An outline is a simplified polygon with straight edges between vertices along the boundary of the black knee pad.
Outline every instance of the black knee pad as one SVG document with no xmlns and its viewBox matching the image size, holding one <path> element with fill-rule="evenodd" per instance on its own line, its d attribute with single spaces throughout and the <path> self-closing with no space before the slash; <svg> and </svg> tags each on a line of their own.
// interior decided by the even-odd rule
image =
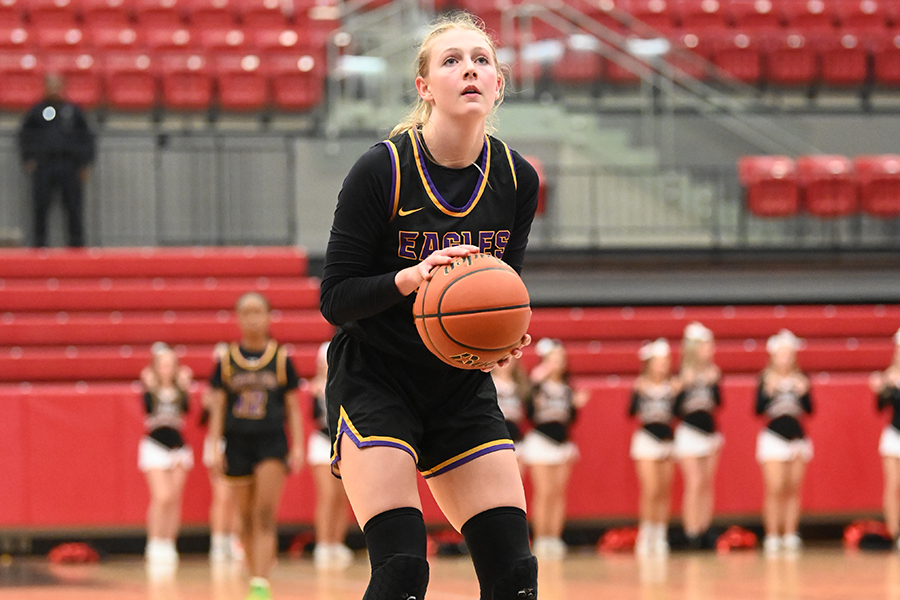
<svg viewBox="0 0 900 600">
<path fill-rule="evenodd" d="M 481 588 L 480 600 L 528 600 L 536 598 L 536 576 L 537 564 L 530 550 L 526 513 L 521 509 L 514 507 L 497 507 L 478 514 L 469 519 L 462 528 Z M 516 596 L 521 591 L 525 592 L 520 596 Z"/>
<path fill-rule="evenodd" d="M 491 600 L 537 600 L 537 559 L 532 556 L 520 560 L 503 576 L 493 586 Z"/>
<path fill-rule="evenodd" d="M 363 600 L 424 600 L 429 578 L 429 566 L 427 560 L 417 556 L 402 554 L 396 554 L 373 572 Z"/>
</svg>

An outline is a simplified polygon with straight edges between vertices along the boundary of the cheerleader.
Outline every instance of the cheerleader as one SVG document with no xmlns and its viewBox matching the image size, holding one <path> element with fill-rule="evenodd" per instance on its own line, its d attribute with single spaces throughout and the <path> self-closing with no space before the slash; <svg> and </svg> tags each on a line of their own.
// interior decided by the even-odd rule
<svg viewBox="0 0 900 600">
<path fill-rule="evenodd" d="M 566 547 L 561 538 L 566 518 L 566 489 L 572 466 L 578 455 L 577 447 L 569 440 L 571 426 L 574 422 L 577 410 L 587 402 L 588 396 L 585 390 L 574 392 L 568 383 L 567 355 L 562 343 L 557 340 L 543 339 L 535 347 L 542 362 L 531 372 L 532 392 L 526 403 L 526 411 L 533 428 L 523 439 L 521 447 L 523 461 L 530 471 L 533 487 L 532 508 L 531 512 L 534 538 L 533 553 L 540 559 L 562 559 L 566 553 Z"/>
<path fill-rule="evenodd" d="M 180 526 L 183 491 L 187 475 L 194 463 L 192 450 L 184 441 L 182 435 L 184 416 L 188 410 L 188 393 L 192 379 L 192 372 L 188 367 L 179 365 L 176 353 L 166 345 L 158 342 L 151 347 L 152 363 L 141 371 L 141 378 L 144 388 L 143 400 L 146 413 L 146 435 L 140 442 L 138 454 L 139 469 L 146 475 L 150 492 L 150 502 L 147 518 L 148 535 L 145 557 L 149 563 L 177 562 L 176 540 Z"/>
<path fill-rule="evenodd" d="M 240 521 L 230 485 L 221 470 L 214 468 L 216 451 L 224 452 L 224 439 L 215 441 L 206 436 L 204 441 L 202 460 L 207 470 L 211 488 L 210 521 L 210 546 L 209 559 L 213 564 L 220 565 L 229 561 L 239 562 L 245 560 L 245 552 L 239 536 L 240 530 Z M 209 417 L 216 394 L 208 387 L 202 397 L 202 408 L 199 425 L 204 428 L 208 426 Z M 228 343 L 219 343 L 213 353 L 216 365 L 228 354 Z"/>
<path fill-rule="evenodd" d="M 674 452 L 681 467 L 684 484 L 684 493 L 682 505 L 684 529 L 690 548 L 700 548 L 711 541 L 706 539 L 713 518 L 715 473 L 723 438 L 716 430 L 714 413 L 721 405 L 719 382 L 722 373 L 713 361 L 714 343 L 712 331 L 696 321 L 685 328 L 682 346 L 682 361 L 679 377 L 683 387 L 675 402 L 675 415 L 682 420 L 674 432 Z"/>
<path fill-rule="evenodd" d="M 635 549 L 636 554 L 645 555 L 653 553 L 664 554 L 669 550 L 667 535 L 670 495 L 673 473 L 673 431 L 671 425 L 675 400 L 681 390 L 681 381 L 670 374 L 671 360 L 671 350 L 667 341 L 661 338 L 641 346 L 638 355 L 642 363 L 642 369 L 634 384 L 634 390 L 629 412 L 630 416 L 639 418 L 641 426 L 632 436 L 630 456 L 634 460 L 640 486 L 640 523 Z"/>
<path fill-rule="evenodd" d="M 522 428 L 525 420 L 525 400 L 530 392 L 531 383 L 527 374 L 518 359 L 512 357 L 509 362 L 493 369 L 491 373 L 497 393 L 498 404 L 505 420 L 510 439 L 518 445 L 523 438 Z"/>
<path fill-rule="evenodd" d="M 884 372 L 874 372 L 870 378 L 870 385 L 877 398 L 877 407 L 879 411 L 890 409 L 892 413 L 891 423 L 883 429 L 879 444 L 879 452 L 882 457 L 884 480 L 883 502 L 885 522 L 889 532 L 894 539 L 900 538 L 900 501 L 897 496 L 900 491 L 900 329 L 894 336 L 895 350 L 892 363 Z M 897 541 L 898 547 L 900 549 L 900 540 Z"/>
<path fill-rule="evenodd" d="M 349 519 L 348 513 L 349 503 L 341 481 L 333 476 L 331 469 L 331 448 L 327 417 L 327 407 L 325 399 L 325 386 L 327 378 L 327 350 L 329 345 L 326 341 L 320 346 L 317 358 L 317 372 L 314 378 L 310 380 L 309 387 L 313 402 L 313 422 L 316 427 L 308 438 L 307 461 L 312 468 L 316 487 L 316 500 L 315 523 L 316 543 L 313 556 L 315 566 L 320 569 L 343 569 L 349 567 L 353 560 L 353 553 L 344 543 L 348 529 Z"/>
<path fill-rule="evenodd" d="M 765 531 L 764 550 L 767 554 L 775 554 L 781 549 L 797 552 L 803 546 L 798 531 L 801 506 L 801 489 L 807 463 L 813 456 L 812 442 L 805 436 L 800 420 L 801 415 L 812 413 L 809 379 L 801 372 L 797 364 L 797 354 L 801 341 L 790 331 L 782 329 L 779 333 L 769 338 L 765 347 L 771 360 L 761 375 L 757 396 L 756 413 L 770 418 L 766 428 L 758 434 L 756 456 L 763 469 L 765 493 L 763 522 Z"/>
</svg>

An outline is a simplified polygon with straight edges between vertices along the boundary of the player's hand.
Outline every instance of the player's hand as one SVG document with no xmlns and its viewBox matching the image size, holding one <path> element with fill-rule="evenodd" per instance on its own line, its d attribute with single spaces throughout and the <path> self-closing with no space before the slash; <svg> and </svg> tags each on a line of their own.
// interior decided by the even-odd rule
<svg viewBox="0 0 900 600">
<path fill-rule="evenodd" d="M 526 333 L 521 340 L 520 345 L 511 351 L 510 355 L 485 368 L 481 369 L 484 372 L 489 372 L 498 366 L 502 367 L 508 364 L 512 358 L 521 359 L 523 352 L 523 348 L 531 344 L 532 340 L 531 335 Z"/>
<path fill-rule="evenodd" d="M 140 379 L 146 390 L 152 390 L 157 387 L 158 381 L 156 375 L 154 371 L 151 367 L 147 366 L 142 369 L 140 375 Z"/>
<path fill-rule="evenodd" d="M 415 266 L 400 270 L 395 277 L 395 284 L 402 295 L 407 296 L 416 290 L 423 282 L 431 279 L 433 268 L 449 264 L 455 259 L 464 257 L 480 252 L 477 247 L 470 245 L 458 245 L 435 251 Z"/>
<path fill-rule="evenodd" d="M 192 370 L 187 365 L 182 365 L 177 372 L 176 383 L 182 390 L 188 391 L 191 386 L 193 375 Z"/>
<path fill-rule="evenodd" d="M 288 466 L 292 474 L 298 473 L 304 465 L 304 455 L 302 446 L 299 444 L 294 444 L 291 448 L 288 455 Z"/>
</svg>

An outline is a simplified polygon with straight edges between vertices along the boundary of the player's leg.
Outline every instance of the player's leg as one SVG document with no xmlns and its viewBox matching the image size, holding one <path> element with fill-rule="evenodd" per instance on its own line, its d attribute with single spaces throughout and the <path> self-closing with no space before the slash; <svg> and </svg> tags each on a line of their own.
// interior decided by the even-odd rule
<svg viewBox="0 0 900 600">
<path fill-rule="evenodd" d="M 211 537 L 210 542 L 210 559 L 216 561 L 227 560 L 229 553 L 229 534 L 239 532 L 239 527 L 232 531 L 231 526 L 236 518 L 236 512 L 231 501 L 231 489 L 224 476 L 212 469 L 208 470 L 211 489 L 211 499 L 209 516 Z"/>
<path fill-rule="evenodd" d="M 659 492 L 659 476 L 656 459 L 638 459 L 634 461 L 639 484 L 639 530 L 635 549 L 637 553 L 641 554 L 650 550 L 653 542 L 655 525 L 656 502 Z"/>
<path fill-rule="evenodd" d="M 886 525 L 892 537 L 896 539 L 900 533 L 900 497 L 897 496 L 900 494 L 900 458 L 892 456 L 884 456 L 882 460 L 884 484 L 883 497 L 883 504 L 885 520 Z"/>
<path fill-rule="evenodd" d="M 34 238 L 33 243 L 35 247 L 42 247 L 46 246 L 46 226 L 53 189 L 52 183 L 49 170 L 46 166 L 38 166 L 32 174 L 33 226 Z"/>
<path fill-rule="evenodd" d="M 145 472 L 150 494 L 150 501 L 147 514 L 147 525 L 148 541 L 162 539 L 165 528 L 165 507 L 169 493 L 169 483 L 166 470 L 162 469 L 150 469 Z"/>
<path fill-rule="evenodd" d="M 251 575 L 255 577 L 266 577 L 275 564 L 277 552 L 277 513 L 285 480 L 287 475 L 284 462 L 277 459 L 266 459 L 257 464 L 254 470 L 254 479 L 251 516 L 253 535 L 253 560 L 249 565 Z"/>
<path fill-rule="evenodd" d="M 373 446 L 360 449 L 343 435 L 340 440 L 340 460 L 338 464 L 347 496 L 365 536 L 372 572 L 364 600 L 390 600 L 409 597 L 422 600 L 428 583 L 427 540 L 417 487 L 417 473 L 415 464 L 410 454 L 397 448 L 385 446 Z"/>
<path fill-rule="evenodd" d="M 537 561 L 531 553 L 528 541 L 528 527 L 525 509 L 525 495 L 514 451 L 505 449 L 488 453 L 432 478 L 428 479 L 429 486 L 438 504 L 452 525 L 464 534 L 481 588 L 481 600 L 529 600 L 537 597 Z"/>
<path fill-rule="evenodd" d="M 239 479 L 229 477 L 228 482 L 231 488 L 231 494 L 234 501 L 239 525 L 240 539 L 245 551 L 247 568 L 252 572 L 255 559 L 254 553 L 253 506 L 253 500 L 255 493 L 255 483 L 252 477 L 248 478 L 243 477 Z"/>
<path fill-rule="evenodd" d="M 665 458 L 657 462 L 658 484 L 655 502 L 656 551 L 668 552 L 668 525 L 670 513 L 671 491 L 674 472 L 674 461 L 670 458 Z"/>
</svg>

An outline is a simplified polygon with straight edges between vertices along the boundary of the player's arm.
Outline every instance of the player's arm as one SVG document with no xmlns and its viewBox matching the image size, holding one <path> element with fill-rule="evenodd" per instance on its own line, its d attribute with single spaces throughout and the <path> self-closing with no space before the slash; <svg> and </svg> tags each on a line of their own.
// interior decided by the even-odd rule
<svg viewBox="0 0 900 600">
<path fill-rule="evenodd" d="M 208 397 L 209 425 L 207 435 L 209 447 L 213 448 L 213 463 L 211 467 L 213 470 L 221 472 L 224 466 L 224 459 L 222 455 L 220 441 L 224 434 L 224 429 L 226 398 L 225 391 L 220 388 L 210 388 Z"/>
<path fill-rule="evenodd" d="M 285 392 L 285 414 L 291 438 L 291 445 L 288 457 L 288 463 L 290 468 L 293 473 L 297 472 L 302 468 L 304 460 L 303 443 L 303 421 L 299 405 L 297 390 L 293 389 Z"/>
</svg>

